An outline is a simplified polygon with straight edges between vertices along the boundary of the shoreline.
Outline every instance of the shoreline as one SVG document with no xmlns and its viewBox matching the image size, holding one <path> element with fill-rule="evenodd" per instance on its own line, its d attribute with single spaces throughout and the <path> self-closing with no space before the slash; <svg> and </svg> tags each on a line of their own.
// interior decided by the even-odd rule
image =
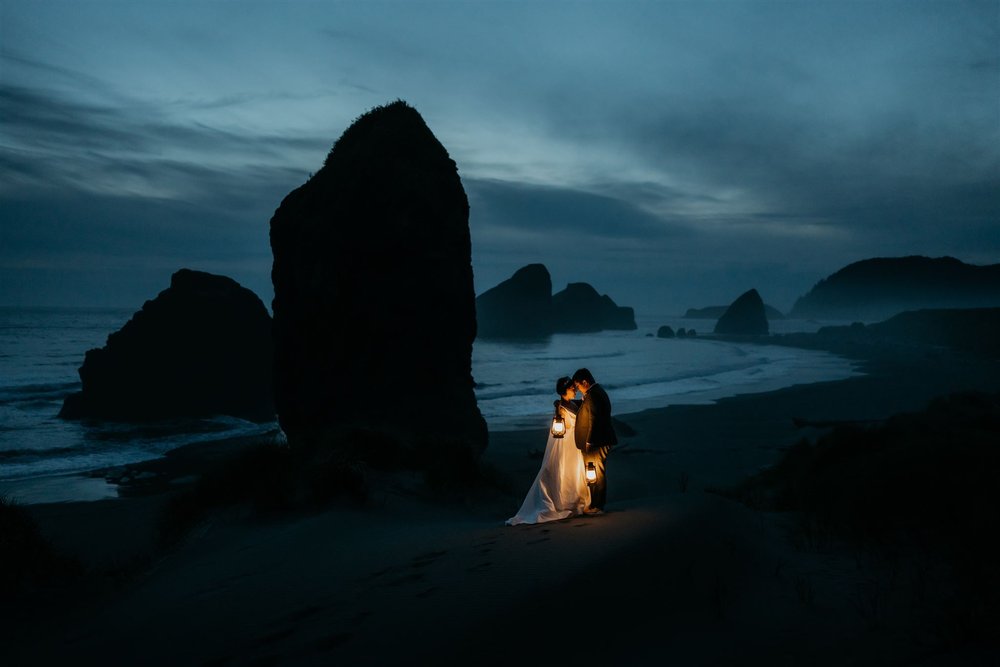
<svg viewBox="0 0 1000 667">
<path fill-rule="evenodd" d="M 513 490 L 446 505 L 389 484 L 370 507 L 345 506 L 260 520 L 234 509 L 218 512 L 169 552 L 156 555 L 123 581 L 48 599 L 42 596 L 9 626 L 10 664 L 105 664 L 108 644 L 124 662 L 153 665 L 200 664 L 394 664 L 402 661 L 503 664 L 526 656 L 556 660 L 566 647 L 556 639 L 526 648 L 522 633 L 528 627 L 575 621 L 599 604 L 613 611 L 586 652 L 594 658 L 633 664 L 880 664 L 902 660 L 941 665 L 925 654 L 930 648 L 914 644 L 907 585 L 885 598 L 877 618 L 859 612 L 851 595 L 870 579 L 884 576 L 885 563 L 837 543 L 801 547 L 789 540 L 790 516 L 757 512 L 707 490 L 739 481 L 775 460 L 795 441 L 827 432 L 827 422 L 876 420 L 923 408 L 930 398 L 966 389 L 1000 390 L 999 362 L 908 354 L 861 362 L 866 375 L 726 398 L 707 405 L 679 405 L 614 415 L 632 429 L 609 459 L 609 501 L 606 515 L 507 528 L 502 522 L 516 510 L 538 467 L 532 453 L 544 446 L 545 428 L 493 433 L 483 459 L 509 478 Z M 85 554 L 95 564 L 141 558 L 147 551 L 156 512 L 167 494 L 151 493 L 105 501 L 27 506 L 45 534 L 59 547 Z M 179 474 L 200 462 L 196 451 L 169 462 Z"/>
<path fill-rule="evenodd" d="M 126 479 L 127 493 L 145 485 L 158 482 L 149 476 L 163 474 L 173 460 L 193 461 L 200 457 L 212 456 L 211 451 L 231 451 L 233 443 L 256 442 L 263 438 L 274 437 L 274 430 L 258 434 L 228 436 L 223 434 L 216 439 L 205 439 L 177 446 L 154 458 L 139 459 L 116 465 L 95 467 L 68 472 L 57 472 L 0 480 L 0 495 L 8 496 L 21 504 L 43 504 L 61 502 L 90 502 L 118 497 L 119 482 L 123 476 L 146 475 L 140 479 Z M 860 368 L 863 362 L 843 354 L 819 350 L 810 350 L 826 352 L 837 359 L 840 366 L 836 370 L 792 369 L 790 378 L 786 375 L 741 384 L 721 385 L 714 389 L 699 389 L 686 393 L 633 399 L 612 397 L 618 405 L 628 405 L 628 412 L 616 413 L 616 418 L 625 421 L 633 414 L 687 405 L 711 405 L 727 399 L 768 393 L 790 387 L 837 381 L 865 374 Z M 516 433 L 544 429 L 551 410 L 546 410 L 535 415 L 512 416 L 499 419 L 489 426 L 491 441 L 499 433 Z M 758 344 L 753 341 L 735 339 L 727 342 Z M 708 334 L 702 340 L 725 340 Z M 769 346 L 781 344 L 771 341 L 758 343 Z M 106 479 L 106 486 L 101 484 L 101 479 Z"/>
</svg>

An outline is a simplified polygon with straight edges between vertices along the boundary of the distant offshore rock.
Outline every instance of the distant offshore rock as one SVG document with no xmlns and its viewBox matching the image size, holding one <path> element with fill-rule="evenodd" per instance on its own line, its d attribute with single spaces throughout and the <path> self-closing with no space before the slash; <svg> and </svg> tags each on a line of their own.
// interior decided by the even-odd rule
<svg viewBox="0 0 1000 667">
<path fill-rule="evenodd" d="M 530 264 L 518 270 L 513 276 L 481 294 L 476 301 L 479 338 L 518 339 L 546 337 L 554 333 L 584 333 L 608 330 L 637 330 L 633 308 L 618 306 L 607 294 L 601 295 L 588 283 L 569 283 L 565 289 L 553 296 L 550 275 L 544 264 Z"/>
<path fill-rule="evenodd" d="M 980 266 L 966 264 L 953 257 L 908 256 L 893 258 L 874 258 L 852 263 L 819 282 L 806 294 L 797 300 L 790 313 L 792 317 L 851 320 L 878 321 L 907 310 L 988 307 L 1000 306 L 1000 264 Z"/>
<path fill-rule="evenodd" d="M 676 334 L 674 330 L 668 325 L 660 326 L 657 332 L 657 337 L 670 339 L 671 338 L 675 338 Z"/>
<path fill-rule="evenodd" d="M 713 333 L 728 335 L 753 336 L 766 336 L 770 330 L 762 299 L 756 289 L 751 289 L 740 296 L 734 301 L 716 323 Z"/>
<path fill-rule="evenodd" d="M 79 371 L 83 390 L 66 398 L 59 416 L 69 419 L 96 418 L 120 421 L 139 421 L 169 418 L 226 415 L 262 422 L 275 419 L 272 383 L 272 357 L 271 318 L 260 298 L 228 277 L 184 269 L 174 272 L 169 287 L 144 305 L 120 330 L 109 335 L 105 347 L 89 350 Z"/>
<path fill-rule="evenodd" d="M 335 143 L 322 168 L 303 185 L 287 195 L 269 222 L 273 260 L 276 403 L 279 421 L 291 445 L 339 431 L 376 430 L 398 438 L 425 459 L 474 460 L 487 445 L 487 428 L 476 402 L 470 363 L 476 324 L 468 201 L 455 163 L 416 110 L 401 100 L 373 109 L 358 118 Z"/>
<path fill-rule="evenodd" d="M 553 334 L 552 315 L 552 286 L 550 274 L 544 264 L 530 264 L 520 269 L 511 277 L 479 295 L 476 300 L 476 311 L 478 334 L 479 338 L 540 338 Z"/>
<path fill-rule="evenodd" d="M 552 297 L 554 332 L 567 333 L 596 332 L 606 330 L 637 330 L 633 307 L 619 307 L 607 294 L 601 295 L 589 284 L 582 282 L 568 284 L 566 288 Z"/>
</svg>

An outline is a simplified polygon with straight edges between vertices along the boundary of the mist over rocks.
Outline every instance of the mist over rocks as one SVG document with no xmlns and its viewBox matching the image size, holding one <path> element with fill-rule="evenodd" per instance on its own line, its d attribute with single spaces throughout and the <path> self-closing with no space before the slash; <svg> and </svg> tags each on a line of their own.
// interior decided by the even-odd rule
<svg viewBox="0 0 1000 667">
<path fill-rule="evenodd" d="M 601 295 L 589 284 L 584 282 L 568 283 L 566 288 L 552 296 L 553 328 L 556 333 L 572 333 L 595 332 L 606 330 L 637 330 L 634 314 L 634 309 L 630 307 L 618 306 L 607 294 Z"/>
<path fill-rule="evenodd" d="M 487 444 L 487 429 L 474 395 L 471 360 L 476 324 L 468 201 L 455 163 L 415 109 L 401 100 L 365 112 L 337 139 L 322 168 L 303 185 L 286 195 L 270 221 L 275 349 L 275 395 L 279 422 L 292 444 L 334 430 L 357 428 L 384 430 L 411 444 L 447 442 L 476 457 Z"/>
<path fill-rule="evenodd" d="M 686 319 L 718 319 L 725 313 L 729 306 L 724 305 L 722 306 L 711 306 L 700 308 L 688 308 L 683 316 Z M 765 303 L 764 308 L 768 321 L 786 319 L 786 316 L 778 309 Z"/>
<path fill-rule="evenodd" d="M 140 421 L 169 418 L 226 415 L 262 422 L 275 419 L 272 382 L 272 357 L 271 318 L 259 296 L 227 277 L 183 268 L 172 275 L 170 286 L 144 305 L 121 329 L 109 335 L 105 347 L 89 350 L 79 371 L 83 390 L 66 398 L 59 416 L 68 419 L 97 418 L 118 421 Z"/>
<path fill-rule="evenodd" d="M 982 266 L 966 264 L 953 257 L 908 256 L 892 258 L 872 258 L 853 263 L 821 280 L 795 303 L 790 313 L 791 317 L 808 318 L 878 321 L 904 311 L 925 309 L 991 307 L 1000 306 L 1000 264 Z"/>
<path fill-rule="evenodd" d="M 552 334 L 552 284 L 549 272 L 543 264 L 530 264 L 516 271 L 512 277 L 485 291 L 476 298 L 477 329 L 479 338 L 541 338 Z"/>
<path fill-rule="evenodd" d="M 728 335 L 753 336 L 766 336 L 769 331 L 769 326 L 765 311 L 764 304 L 756 289 L 751 289 L 738 297 L 718 320 L 714 329 L 714 333 Z"/>
</svg>

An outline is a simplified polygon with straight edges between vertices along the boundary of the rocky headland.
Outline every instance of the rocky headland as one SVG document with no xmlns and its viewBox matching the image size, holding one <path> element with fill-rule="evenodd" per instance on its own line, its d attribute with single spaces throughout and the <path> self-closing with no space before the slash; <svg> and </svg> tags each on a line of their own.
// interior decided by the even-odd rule
<svg viewBox="0 0 1000 667">
<path fill-rule="evenodd" d="M 799 333 L 779 334 L 769 337 L 775 343 L 826 350 L 855 357 L 868 357 L 888 354 L 917 353 L 932 355 L 955 353 L 1000 360 L 1000 308 L 971 308 L 967 309 L 930 309 L 904 312 L 880 322 L 868 324 L 859 321 L 848 325 L 826 326 L 813 333 Z"/>
<path fill-rule="evenodd" d="M 892 258 L 872 258 L 850 264 L 817 283 L 810 291 L 797 300 L 790 312 L 790 317 L 872 322 L 885 319 L 903 311 L 923 309 L 990 307 L 1000 306 L 1000 265 L 970 265 L 951 257 L 908 256 Z"/>
</svg>

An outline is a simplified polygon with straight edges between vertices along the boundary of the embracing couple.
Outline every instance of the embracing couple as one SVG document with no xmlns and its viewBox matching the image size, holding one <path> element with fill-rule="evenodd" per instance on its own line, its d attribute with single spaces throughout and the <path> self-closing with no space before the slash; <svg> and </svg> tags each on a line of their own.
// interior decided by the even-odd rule
<svg viewBox="0 0 1000 667">
<path fill-rule="evenodd" d="M 555 401 L 556 417 L 562 419 L 564 434 L 550 432 L 539 471 L 517 514 L 506 521 L 506 525 L 531 524 L 562 519 L 581 514 L 587 515 L 603 513 L 607 493 L 606 462 L 610 448 L 618 443 L 612 424 L 610 399 L 588 369 L 582 367 L 572 376 L 557 379 L 556 393 L 561 397 Z M 592 465 L 594 471 L 593 480 L 588 483 L 586 471 Z M 578 391 L 583 395 L 582 401 L 575 398 Z"/>
</svg>

